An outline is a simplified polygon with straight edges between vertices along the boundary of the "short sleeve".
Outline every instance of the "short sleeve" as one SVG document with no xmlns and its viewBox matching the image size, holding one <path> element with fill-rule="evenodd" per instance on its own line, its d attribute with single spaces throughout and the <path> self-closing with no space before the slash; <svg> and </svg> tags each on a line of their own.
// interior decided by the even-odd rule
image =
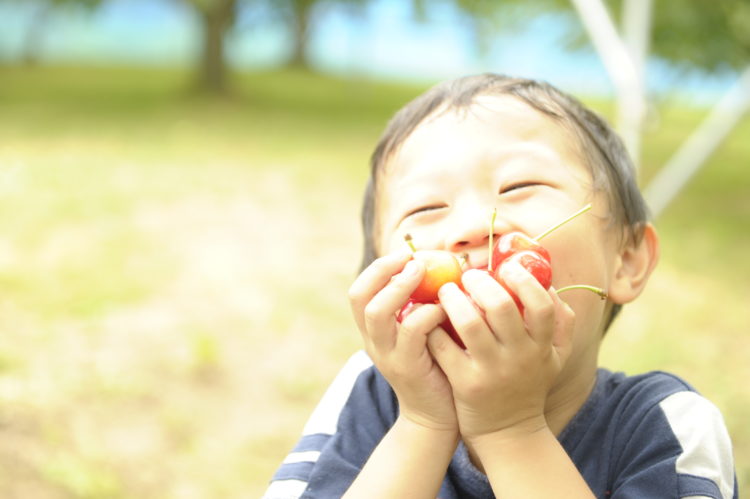
<svg viewBox="0 0 750 499">
<path fill-rule="evenodd" d="M 295 447 L 286 457 L 274 475 L 263 499 L 329 498 L 342 496 L 352 482 L 376 445 L 391 426 L 397 409 L 392 391 L 365 353 L 361 351 L 351 357 L 336 377 L 309 418 Z"/>
<path fill-rule="evenodd" d="M 648 410 L 635 427 L 631 428 L 620 455 L 615 457 L 618 473 L 609 496 L 614 499 L 632 499 L 648 497 L 661 497 L 731 499 L 737 497 L 731 442 L 722 417 L 718 409 L 709 401 L 694 391 L 679 391 L 668 396 Z"/>
</svg>

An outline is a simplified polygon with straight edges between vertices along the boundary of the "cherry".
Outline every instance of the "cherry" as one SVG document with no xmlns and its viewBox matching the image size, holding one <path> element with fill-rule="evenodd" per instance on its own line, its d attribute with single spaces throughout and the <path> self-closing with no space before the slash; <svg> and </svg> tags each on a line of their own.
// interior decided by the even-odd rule
<svg viewBox="0 0 750 499">
<path fill-rule="evenodd" d="M 539 243 L 540 240 L 561 226 L 579 216 L 592 208 L 592 204 L 588 204 L 573 214 L 544 231 L 544 232 L 533 238 L 521 232 L 512 232 L 502 235 L 495 244 L 490 253 L 490 260 L 488 266 L 488 270 L 492 271 L 494 267 L 493 263 L 499 265 L 513 254 L 522 251 L 530 250 L 538 253 L 549 262 L 551 263 L 551 258 L 548 251 Z M 493 213 L 490 230 L 490 245 L 492 245 L 492 236 L 494 232 L 494 223 L 495 213 Z"/>
<path fill-rule="evenodd" d="M 546 289 L 550 288 L 552 275 L 551 266 L 549 260 L 539 253 L 531 250 L 525 250 L 513 254 L 505 260 L 495 272 L 494 276 L 496 280 L 501 281 L 501 270 L 503 266 L 514 262 L 520 265 L 535 277 L 538 282 Z"/>
<path fill-rule="evenodd" d="M 501 276 L 501 269 L 506 265 L 512 262 L 519 264 L 535 277 L 538 282 L 546 289 L 550 288 L 552 273 L 550 263 L 543 255 L 537 252 L 529 250 L 525 250 L 513 254 L 509 257 L 494 271 L 493 276 L 505 289 L 513 299 L 522 314 L 524 309 L 520 300 L 514 292 L 510 289 Z"/>
<path fill-rule="evenodd" d="M 499 265 L 515 253 L 522 251 L 532 251 L 537 253 L 549 262 L 551 262 L 551 258 L 548 251 L 536 240 L 521 232 L 510 232 L 501 236 L 494 247 L 491 259 Z"/>
<path fill-rule="evenodd" d="M 413 253 L 412 257 L 416 260 L 423 262 L 425 269 L 424 277 L 411 296 L 414 301 L 422 303 L 432 303 L 438 301 L 438 292 L 441 286 L 449 282 L 454 282 L 461 288 L 461 278 L 463 271 L 459 262 L 453 254 L 447 251 L 433 250 L 417 250 L 411 241 L 411 237 L 408 234 L 404 237 L 412 249 Z"/>
<path fill-rule="evenodd" d="M 420 303 L 410 298 L 406 303 L 401 309 L 397 315 L 397 321 L 400 323 L 415 309 L 416 305 Z"/>
<path fill-rule="evenodd" d="M 524 309 L 520 300 L 502 279 L 500 270 L 505 263 L 516 262 L 532 274 L 545 290 L 550 288 L 552 275 L 550 254 L 538 241 L 574 218 L 591 209 L 590 204 L 583 208 L 534 238 L 520 232 L 511 232 L 503 235 L 493 245 L 494 225 L 496 212 L 493 212 L 490 224 L 488 252 L 489 256 L 487 271 L 503 286 L 513 299 L 522 314 Z M 407 302 L 398 313 L 397 319 L 399 323 L 420 304 L 439 303 L 438 292 L 441 286 L 449 282 L 454 282 L 463 290 L 461 284 L 462 266 L 453 254 L 447 251 L 431 250 L 417 250 L 413 244 L 411 236 L 407 234 L 405 239 L 412 250 L 414 259 L 422 261 L 425 266 L 425 275 Z M 450 320 L 446 319 L 440 325 L 461 348 L 467 349 Z M 606 291 L 592 286 L 582 285 L 572 285 L 556 291 L 559 293 L 574 289 L 586 289 L 598 294 L 603 299 L 607 297 Z M 462 256 L 465 266 L 467 256 Z M 467 292 L 463 291 L 467 298 L 471 299 Z"/>
<path fill-rule="evenodd" d="M 545 289 L 549 289 L 551 282 L 551 258 L 549 252 L 538 242 L 543 238 L 561 226 L 589 210 L 593 207 L 589 204 L 548 229 L 539 235 L 533 238 L 521 232 L 513 232 L 507 233 L 500 237 L 493 247 L 492 242 L 492 237 L 494 233 L 494 227 L 495 213 L 493 212 L 490 227 L 490 254 L 488 269 L 496 280 L 505 288 L 514 300 L 519 309 L 523 314 L 523 305 L 503 280 L 499 271 L 506 262 L 515 261 L 532 274 Z M 557 293 L 573 289 L 586 289 L 599 295 L 603 299 L 607 297 L 606 291 L 592 286 L 584 285 L 574 285 L 557 290 Z M 493 263 L 499 266 L 493 271 Z"/>
</svg>

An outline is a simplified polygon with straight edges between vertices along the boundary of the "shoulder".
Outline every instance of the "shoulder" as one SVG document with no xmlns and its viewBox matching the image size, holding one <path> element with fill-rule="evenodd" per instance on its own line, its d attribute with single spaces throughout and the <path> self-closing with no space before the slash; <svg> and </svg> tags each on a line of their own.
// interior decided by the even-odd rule
<svg viewBox="0 0 750 499">
<path fill-rule="evenodd" d="M 621 372 L 611 372 L 604 369 L 599 369 L 599 376 L 602 381 L 604 391 L 607 395 L 607 399 L 627 407 L 633 404 L 644 406 L 658 404 L 660 400 L 674 393 L 687 391 L 695 392 L 694 388 L 683 379 L 670 373 L 659 371 L 653 371 L 638 375 L 628 376 Z"/>
<path fill-rule="evenodd" d="M 341 412 L 355 392 L 355 386 L 361 377 L 370 379 L 375 378 L 376 374 L 371 360 L 364 351 L 360 350 L 351 356 L 338 373 L 327 389 L 308 420 L 303 430 L 303 435 L 324 434 L 330 435 L 335 433 Z"/>
<path fill-rule="evenodd" d="M 263 499 L 287 499 L 303 497 L 336 497 L 342 494 L 375 445 L 391 424 L 397 412 L 394 395 L 390 387 L 364 351 L 357 351 L 342 367 L 313 411 L 303 429 L 300 439 L 278 468 Z M 310 488 L 316 489 L 314 494 Z"/>
<path fill-rule="evenodd" d="M 605 398 L 614 409 L 611 415 L 618 430 L 612 441 L 619 461 L 618 468 L 625 469 L 631 467 L 630 472 L 653 466 L 673 470 L 677 486 L 682 489 L 690 488 L 700 491 L 714 490 L 714 497 L 730 498 L 734 496 L 734 470 L 731 442 L 721 413 L 717 407 L 682 379 L 672 374 L 657 371 L 635 376 L 628 377 L 620 373 L 607 375 L 607 394 Z"/>
</svg>

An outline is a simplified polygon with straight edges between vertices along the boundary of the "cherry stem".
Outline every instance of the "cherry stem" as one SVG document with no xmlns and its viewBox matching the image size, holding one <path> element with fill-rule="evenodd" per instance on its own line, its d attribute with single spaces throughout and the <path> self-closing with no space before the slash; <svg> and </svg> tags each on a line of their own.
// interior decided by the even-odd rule
<svg viewBox="0 0 750 499">
<path fill-rule="evenodd" d="M 573 285 L 567 286 L 556 290 L 557 294 L 567 291 L 577 289 L 584 289 L 593 292 L 601 297 L 602 301 L 603 300 L 608 298 L 608 293 L 604 290 L 600 288 L 594 286 L 586 285 Z"/>
<path fill-rule="evenodd" d="M 412 237 L 410 234 L 406 234 L 404 237 L 405 240 L 408 245 L 413 253 L 416 253 L 417 250 L 414 244 L 413 245 Z"/>
<path fill-rule="evenodd" d="M 558 228 L 568 222 L 580 215 L 591 209 L 592 205 L 590 203 L 585 206 L 573 214 L 562 221 L 553 226 L 534 238 L 534 240 L 538 241 L 545 237 Z"/>
<path fill-rule="evenodd" d="M 489 231 L 488 257 L 488 272 L 492 273 L 493 269 L 493 253 L 494 225 L 496 218 L 497 214 L 497 210 L 495 208 L 491 216 Z"/>
<path fill-rule="evenodd" d="M 463 271 L 465 268 L 468 264 L 469 254 L 467 253 L 462 253 L 458 258 L 459 263 Z"/>
</svg>

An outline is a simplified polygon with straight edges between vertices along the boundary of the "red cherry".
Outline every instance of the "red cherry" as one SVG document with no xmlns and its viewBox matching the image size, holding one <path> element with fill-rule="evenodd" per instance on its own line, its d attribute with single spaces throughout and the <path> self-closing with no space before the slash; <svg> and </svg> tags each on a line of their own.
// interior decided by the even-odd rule
<svg viewBox="0 0 750 499">
<path fill-rule="evenodd" d="M 510 256 L 504 263 L 515 262 L 519 264 L 535 277 L 538 282 L 546 289 L 550 288 L 552 275 L 550 261 L 546 259 L 542 255 L 535 251 L 521 251 Z"/>
<path fill-rule="evenodd" d="M 550 289 L 552 274 L 550 262 L 537 252 L 527 250 L 514 253 L 509 257 L 498 267 L 494 273 L 494 277 L 508 292 L 514 300 L 520 311 L 523 312 L 523 306 L 519 299 L 511 289 L 507 285 L 501 277 L 501 268 L 505 265 L 511 262 L 515 262 L 519 264 L 535 277 L 538 282 L 546 289 Z"/>
<path fill-rule="evenodd" d="M 536 240 L 521 232 L 511 232 L 503 235 L 498 239 L 493 249 L 492 257 L 493 267 L 497 268 L 508 258 L 513 254 L 522 251 L 530 250 L 538 253 L 549 262 L 551 262 L 549 252 Z"/>
<path fill-rule="evenodd" d="M 438 300 L 438 292 L 441 286 L 450 282 L 455 282 L 460 288 L 461 282 L 462 268 L 454 255 L 446 251 L 430 250 L 421 250 L 413 253 L 413 259 L 423 262 L 425 269 L 424 277 L 411 296 L 412 300 L 422 303 L 432 303 Z"/>
</svg>

